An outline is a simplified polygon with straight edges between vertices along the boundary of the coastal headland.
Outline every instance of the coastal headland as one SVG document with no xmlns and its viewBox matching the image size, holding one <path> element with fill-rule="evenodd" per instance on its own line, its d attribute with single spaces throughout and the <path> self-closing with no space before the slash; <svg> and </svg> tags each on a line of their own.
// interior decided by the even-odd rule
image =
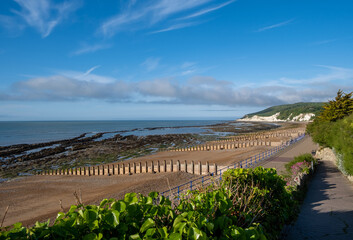
<svg viewBox="0 0 353 240">
<path fill-rule="evenodd" d="M 58 211 L 65 211 L 79 200 L 86 204 L 98 203 L 102 198 L 122 198 L 126 192 L 136 192 L 146 194 L 152 191 L 164 191 L 200 176 L 182 171 L 175 172 L 164 172 L 158 173 L 154 172 L 134 174 L 93 176 L 62 175 L 52 176 L 47 175 L 25 176 L 0 183 L 0 212 L 4 212 L 8 205 L 10 207 L 4 222 L 4 227 L 20 221 L 27 225 L 33 224 L 37 221 L 44 221 L 49 218 L 54 219 Z M 149 140 L 150 142 L 144 142 L 145 147 L 151 147 L 151 140 L 155 137 L 155 144 L 161 144 L 160 139 L 177 139 L 184 143 L 179 145 L 171 145 L 172 147 L 157 151 L 153 154 L 122 160 L 125 163 L 161 161 L 168 160 L 192 161 L 205 163 L 216 164 L 224 166 L 235 163 L 271 148 L 271 145 L 260 145 L 242 148 L 224 149 L 216 149 L 205 151 L 174 151 L 179 147 L 190 147 L 208 143 L 208 144 L 231 141 L 234 136 L 219 137 L 201 141 L 193 135 L 157 136 L 144 137 L 143 141 Z M 245 129 L 235 129 L 231 124 L 212 127 L 214 131 L 222 130 L 226 132 L 235 131 L 240 131 L 236 137 L 253 135 L 268 136 L 268 141 L 278 142 L 291 140 L 292 136 L 286 135 L 275 135 L 274 132 L 297 131 L 304 131 L 306 123 L 282 123 L 278 125 L 259 123 L 254 124 L 249 123 Z M 86 148 L 80 149 L 82 154 L 96 151 L 91 149 L 93 145 L 101 150 L 118 148 L 112 142 L 123 144 L 116 139 L 112 141 L 103 140 L 100 144 L 87 142 Z M 134 147 L 142 145 L 141 139 L 130 136 L 125 139 L 126 148 L 134 149 Z M 59 157 L 55 161 L 55 165 L 60 161 Z M 102 161 L 101 166 L 108 165 Z M 256 126 L 252 129 L 248 126 Z M 49 166 L 49 160 L 46 165 Z"/>
</svg>

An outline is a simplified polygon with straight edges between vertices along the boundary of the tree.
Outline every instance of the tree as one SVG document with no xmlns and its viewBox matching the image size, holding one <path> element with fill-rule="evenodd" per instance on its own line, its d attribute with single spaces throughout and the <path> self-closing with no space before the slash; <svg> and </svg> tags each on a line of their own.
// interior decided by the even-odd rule
<svg viewBox="0 0 353 240">
<path fill-rule="evenodd" d="M 319 118 L 320 120 L 332 122 L 342 119 L 346 116 L 350 115 L 353 111 L 353 100 L 352 98 L 353 92 L 345 94 L 342 90 L 337 91 L 337 95 L 334 100 L 331 100 L 323 106 L 324 109 L 320 115 Z"/>
</svg>

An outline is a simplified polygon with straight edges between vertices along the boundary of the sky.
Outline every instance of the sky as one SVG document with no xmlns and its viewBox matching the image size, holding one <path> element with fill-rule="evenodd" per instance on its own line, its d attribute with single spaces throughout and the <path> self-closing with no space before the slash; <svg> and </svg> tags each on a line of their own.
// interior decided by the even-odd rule
<svg viewBox="0 0 353 240">
<path fill-rule="evenodd" d="M 290 103 L 327 101 L 334 98 L 339 89 L 350 93 L 353 89 L 353 0 L 144 0 L 68 0 L 64 1 L 50 0 L 0 0 L 0 121 L 55 120 L 130 120 L 235 119 L 270 106 Z"/>
</svg>

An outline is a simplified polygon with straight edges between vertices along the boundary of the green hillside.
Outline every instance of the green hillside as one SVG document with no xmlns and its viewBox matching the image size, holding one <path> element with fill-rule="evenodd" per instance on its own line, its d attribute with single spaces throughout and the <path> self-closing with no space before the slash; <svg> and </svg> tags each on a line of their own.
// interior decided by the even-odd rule
<svg viewBox="0 0 353 240">
<path fill-rule="evenodd" d="M 298 115 L 302 113 L 314 113 L 316 116 L 321 111 L 324 104 L 325 103 L 319 102 L 309 102 L 305 103 L 301 102 L 301 103 L 290 104 L 274 106 L 258 112 L 245 115 L 244 117 L 251 117 L 255 115 L 260 116 L 271 116 L 279 112 L 280 112 L 280 114 L 278 118 L 284 120 L 290 116 L 291 120 L 293 117 Z"/>
</svg>

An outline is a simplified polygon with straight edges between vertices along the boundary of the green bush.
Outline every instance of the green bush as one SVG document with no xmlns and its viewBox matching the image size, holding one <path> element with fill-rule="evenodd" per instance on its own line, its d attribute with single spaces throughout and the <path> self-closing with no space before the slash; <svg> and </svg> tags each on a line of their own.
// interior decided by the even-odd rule
<svg viewBox="0 0 353 240">
<path fill-rule="evenodd" d="M 270 168 L 258 167 L 254 169 L 239 169 L 229 170 L 223 174 L 223 179 L 224 183 L 229 183 L 236 186 L 240 189 L 248 187 L 247 183 L 251 183 L 252 187 L 259 190 L 253 193 L 260 196 L 263 196 L 263 203 L 260 205 L 263 210 L 262 214 L 258 217 L 257 221 L 263 226 L 267 237 L 270 239 L 277 239 L 277 238 L 284 224 L 289 224 L 297 212 L 297 207 L 296 203 L 293 199 L 291 193 L 286 190 L 286 182 L 283 177 L 277 174 L 276 169 Z"/>
<path fill-rule="evenodd" d="M 289 163 L 285 164 L 285 169 L 286 167 L 287 172 L 291 173 L 291 167 L 297 163 L 304 162 L 310 164 L 311 164 L 312 161 L 315 165 L 317 162 L 317 161 L 311 154 L 307 153 L 308 154 L 303 154 L 295 157 L 294 160 L 290 161 Z"/>
<path fill-rule="evenodd" d="M 215 239 L 277 239 L 282 226 L 290 221 L 295 203 L 285 188 L 285 181 L 276 174 L 276 170 L 259 167 L 255 169 L 238 169 L 225 171 L 222 182 L 193 191 L 189 191 L 181 197 L 175 207 L 169 199 L 154 192 L 146 196 L 134 193 L 126 194 L 123 200 L 106 199 L 101 202 L 99 206 L 91 205 L 85 205 L 72 206 L 67 213 L 59 212 L 54 224 L 50 226 L 49 221 L 44 223 L 36 223 L 32 228 L 25 228 L 19 223 L 13 225 L 12 229 L 4 229 L 0 234 L 0 240 L 6 239 L 82 239 L 86 240 L 99 239 L 127 239 L 131 240 L 140 239 L 160 239 L 171 240 L 188 239 L 192 240 Z"/>
</svg>

